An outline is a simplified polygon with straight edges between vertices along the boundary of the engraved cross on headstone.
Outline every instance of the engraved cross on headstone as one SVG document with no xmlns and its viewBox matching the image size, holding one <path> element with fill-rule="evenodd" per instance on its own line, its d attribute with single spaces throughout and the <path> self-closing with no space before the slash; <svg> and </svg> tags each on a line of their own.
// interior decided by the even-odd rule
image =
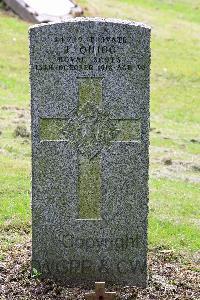
<svg viewBox="0 0 200 300">
<path fill-rule="evenodd" d="M 116 293 L 114 292 L 105 292 L 105 282 L 96 282 L 95 285 L 95 292 L 89 293 L 88 292 L 85 296 L 86 300 L 114 300 L 116 297 Z"/>
<path fill-rule="evenodd" d="M 66 141 L 78 151 L 79 167 L 78 192 L 79 196 L 79 219 L 100 219 L 101 217 L 100 209 L 101 195 L 101 168 L 100 155 L 102 150 L 111 146 L 112 142 L 129 142 L 135 140 L 140 140 L 140 119 L 134 120 L 130 118 L 114 118 L 103 108 L 103 99 L 102 78 L 78 78 L 79 88 L 78 110 L 77 108 L 69 114 L 69 118 L 40 118 L 40 141 Z"/>
</svg>

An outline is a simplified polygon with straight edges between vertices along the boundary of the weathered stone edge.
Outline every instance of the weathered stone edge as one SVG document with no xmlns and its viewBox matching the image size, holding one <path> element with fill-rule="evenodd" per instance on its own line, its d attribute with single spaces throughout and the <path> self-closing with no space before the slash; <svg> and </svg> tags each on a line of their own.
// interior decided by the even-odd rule
<svg viewBox="0 0 200 300">
<path fill-rule="evenodd" d="M 127 20 L 116 19 L 112 18 L 108 18 L 90 17 L 79 17 L 75 18 L 69 18 L 66 22 L 66 20 L 59 22 L 53 22 L 37 24 L 33 25 L 30 28 L 29 26 L 29 30 L 33 30 L 35 28 L 54 25 L 67 23 L 90 22 L 109 23 L 125 25 L 128 25 L 136 27 L 142 27 L 146 29 L 151 30 L 151 27 L 145 24 L 140 22 L 136 22 Z"/>
</svg>

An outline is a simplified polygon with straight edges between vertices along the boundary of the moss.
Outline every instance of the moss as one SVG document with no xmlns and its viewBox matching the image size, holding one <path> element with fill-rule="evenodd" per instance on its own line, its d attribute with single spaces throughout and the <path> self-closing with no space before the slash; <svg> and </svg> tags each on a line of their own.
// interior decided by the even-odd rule
<svg viewBox="0 0 200 300">
<path fill-rule="evenodd" d="M 100 210 L 101 196 L 101 178 L 100 161 L 97 157 L 91 160 L 83 158 L 80 159 L 79 164 L 79 182 L 78 186 L 80 206 L 79 207 L 79 217 L 82 219 L 97 219 L 101 218 Z"/>
<path fill-rule="evenodd" d="M 66 121 L 65 119 L 47 118 L 44 118 L 40 119 L 40 139 L 43 140 L 59 140 L 64 139 L 64 137 L 62 131 L 66 123 Z"/>
<path fill-rule="evenodd" d="M 87 102 L 91 102 L 96 104 L 98 105 L 102 103 L 102 78 L 83 78 L 79 79 L 79 112 L 84 107 Z"/>
<path fill-rule="evenodd" d="M 117 141 L 127 141 L 140 140 L 141 136 L 141 124 L 140 120 L 117 120 L 116 123 L 116 127 L 118 131 L 118 134 L 115 139 Z"/>
</svg>

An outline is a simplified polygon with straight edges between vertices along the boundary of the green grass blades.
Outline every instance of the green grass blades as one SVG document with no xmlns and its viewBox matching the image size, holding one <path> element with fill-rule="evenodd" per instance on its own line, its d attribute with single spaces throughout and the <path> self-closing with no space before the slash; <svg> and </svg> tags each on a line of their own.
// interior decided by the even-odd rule
<svg viewBox="0 0 200 300">
<path fill-rule="evenodd" d="M 198 251 L 200 247 L 200 232 L 199 228 L 200 222 L 199 198 L 200 188 L 198 184 L 188 183 L 182 181 L 166 179 L 167 178 L 157 179 L 150 179 L 150 184 L 151 190 L 150 194 L 151 202 L 150 200 L 149 237 L 150 245 L 154 247 L 159 245 L 170 249 L 190 251 Z"/>
<path fill-rule="evenodd" d="M 29 24 L 17 19 L 18 18 L 9 17 L 0 10 L 0 105 L 14 105 L 20 107 L 24 106 L 28 107 L 30 100 L 28 78 L 29 69 L 28 62 L 28 31 Z"/>
</svg>

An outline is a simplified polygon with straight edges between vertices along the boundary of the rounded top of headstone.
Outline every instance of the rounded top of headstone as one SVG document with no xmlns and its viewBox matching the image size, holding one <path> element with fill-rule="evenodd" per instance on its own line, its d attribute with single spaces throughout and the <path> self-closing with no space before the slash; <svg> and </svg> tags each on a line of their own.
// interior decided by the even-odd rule
<svg viewBox="0 0 200 300">
<path fill-rule="evenodd" d="M 35 28 L 49 26 L 55 26 L 60 24 L 75 23 L 97 23 L 106 23 L 111 24 L 125 25 L 137 27 L 141 27 L 147 29 L 147 30 L 151 30 L 151 27 L 143 23 L 126 20 L 108 18 L 90 17 L 79 17 L 75 18 L 70 18 L 61 22 L 53 22 L 37 24 L 34 25 L 29 28 L 31 30 Z"/>
</svg>

